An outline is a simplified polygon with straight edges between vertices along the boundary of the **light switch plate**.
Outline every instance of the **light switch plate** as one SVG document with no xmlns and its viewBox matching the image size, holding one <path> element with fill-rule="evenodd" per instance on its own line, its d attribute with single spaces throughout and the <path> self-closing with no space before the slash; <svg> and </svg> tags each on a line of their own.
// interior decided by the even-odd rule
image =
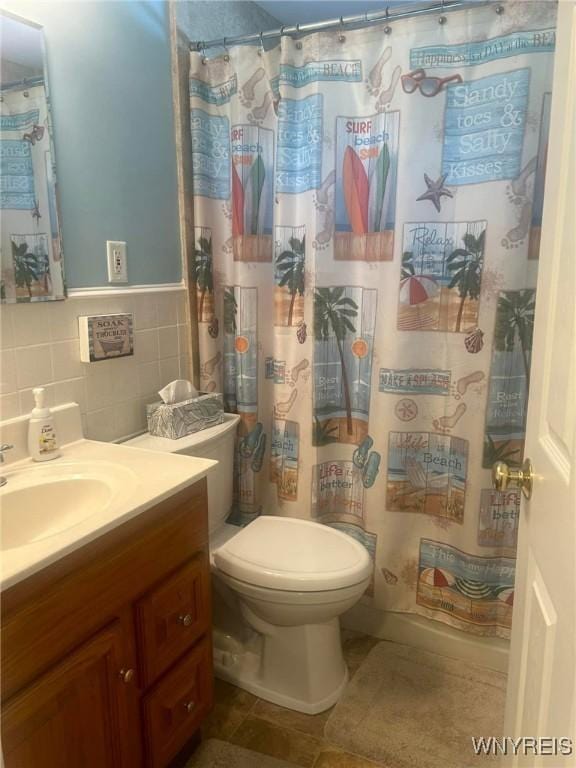
<svg viewBox="0 0 576 768">
<path fill-rule="evenodd" d="M 123 241 L 107 241 L 107 253 L 108 281 L 112 283 L 124 283 L 128 282 L 127 265 L 127 244 Z"/>
</svg>

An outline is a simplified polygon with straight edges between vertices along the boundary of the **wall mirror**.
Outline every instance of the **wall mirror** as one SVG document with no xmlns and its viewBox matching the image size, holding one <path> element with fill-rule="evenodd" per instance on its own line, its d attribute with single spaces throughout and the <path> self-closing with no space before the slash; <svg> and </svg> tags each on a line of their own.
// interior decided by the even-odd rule
<svg viewBox="0 0 576 768">
<path fill-rule="evenodd" d="M 58 212 L 52 126 L 43 30 L 36 24 L 1 10 L 0 15 L 0 194 L 1 239 L 0 250 L 1 271 L 0 294 L 2 302 L 25 303 L 65 299 L 66 293 Z"/>
</svg>

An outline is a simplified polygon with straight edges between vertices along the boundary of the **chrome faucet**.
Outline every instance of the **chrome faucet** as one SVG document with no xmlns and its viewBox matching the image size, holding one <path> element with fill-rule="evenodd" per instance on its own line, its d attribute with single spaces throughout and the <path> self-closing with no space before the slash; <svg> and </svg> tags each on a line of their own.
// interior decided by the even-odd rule
<svg viewBox="0 0 576 768">
<path fill-rule="evenodd" d="M 2 444 L 0 447 L 0 464 L 4 462 L 4 452 L 13 449 L 14 446 L 9 444 Z M 7 478 L 3 477 L 0 477 L 0 487 L 4 486 L 7 482 Z"/>
</svg>

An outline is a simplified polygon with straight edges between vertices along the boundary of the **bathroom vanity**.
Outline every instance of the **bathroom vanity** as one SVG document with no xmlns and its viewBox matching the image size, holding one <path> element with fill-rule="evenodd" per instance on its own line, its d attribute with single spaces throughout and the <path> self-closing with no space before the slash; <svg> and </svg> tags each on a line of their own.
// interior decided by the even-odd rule
<svg viewBox="0 0 576 768">
<path fill-rule="evenodd" d="M 127 466 L 137 482 L 115 507 L 56 534 L 4 552 L 2 606 L 1 644 L 2 745 L 5 766 L 54 768 L 159 767 L 169 765 L 177 755 L 191 747 L 212 703 L 212 653 L 206 474 L 213 462 L 176 457 L 159 457 L 154 453 L 117 446 L 106 446 L 108 459 Z M 64 464 L 53 463 L 52 472 L 65 474 L 66 462 L 73 467 L 102 450 L 103 445 L 83 440 L 63 451 Z M 7 488 L 18 488 L 19 480 L 34 488 L 37 467 L 22 462 L 9 468 Z M 161 476 L 155 485 L 151 478 L 148 483 L 157 497 L 153 503 L 141 503 L 146 473 L 151 477 L 152 463 Z M 10 513 L 10 495 L 4 488 L 0 498 Z M 49 518 L 52 510 L 45 508 L 41 512 Z M 173 459 L 164 468 L 161 459 Z"/>
</svg>

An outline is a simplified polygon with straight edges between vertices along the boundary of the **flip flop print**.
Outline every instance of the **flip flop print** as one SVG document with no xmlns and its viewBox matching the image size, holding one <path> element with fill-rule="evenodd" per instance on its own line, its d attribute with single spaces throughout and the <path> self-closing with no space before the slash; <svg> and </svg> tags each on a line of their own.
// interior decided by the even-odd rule
<svg viewBox="0 0 576 768">
<path fill-rule="evenodd" d="M 379 471 L 381 461 L 381 457 L 379 453 L 373 450 L 368 457 L 363 471 L 362 482 L 364 488 L 369 488 L 373 486 Z"/>
<path fill-rule="evenodd" d="M 372 447 L 374 442 L 372 438 L 368 434 L 364 439 L 360 445 L 354 452 L 352 457 L 353 463 L 358 469 L 362 469 L 366 463 L 368 454 Z"/>
</svg>

